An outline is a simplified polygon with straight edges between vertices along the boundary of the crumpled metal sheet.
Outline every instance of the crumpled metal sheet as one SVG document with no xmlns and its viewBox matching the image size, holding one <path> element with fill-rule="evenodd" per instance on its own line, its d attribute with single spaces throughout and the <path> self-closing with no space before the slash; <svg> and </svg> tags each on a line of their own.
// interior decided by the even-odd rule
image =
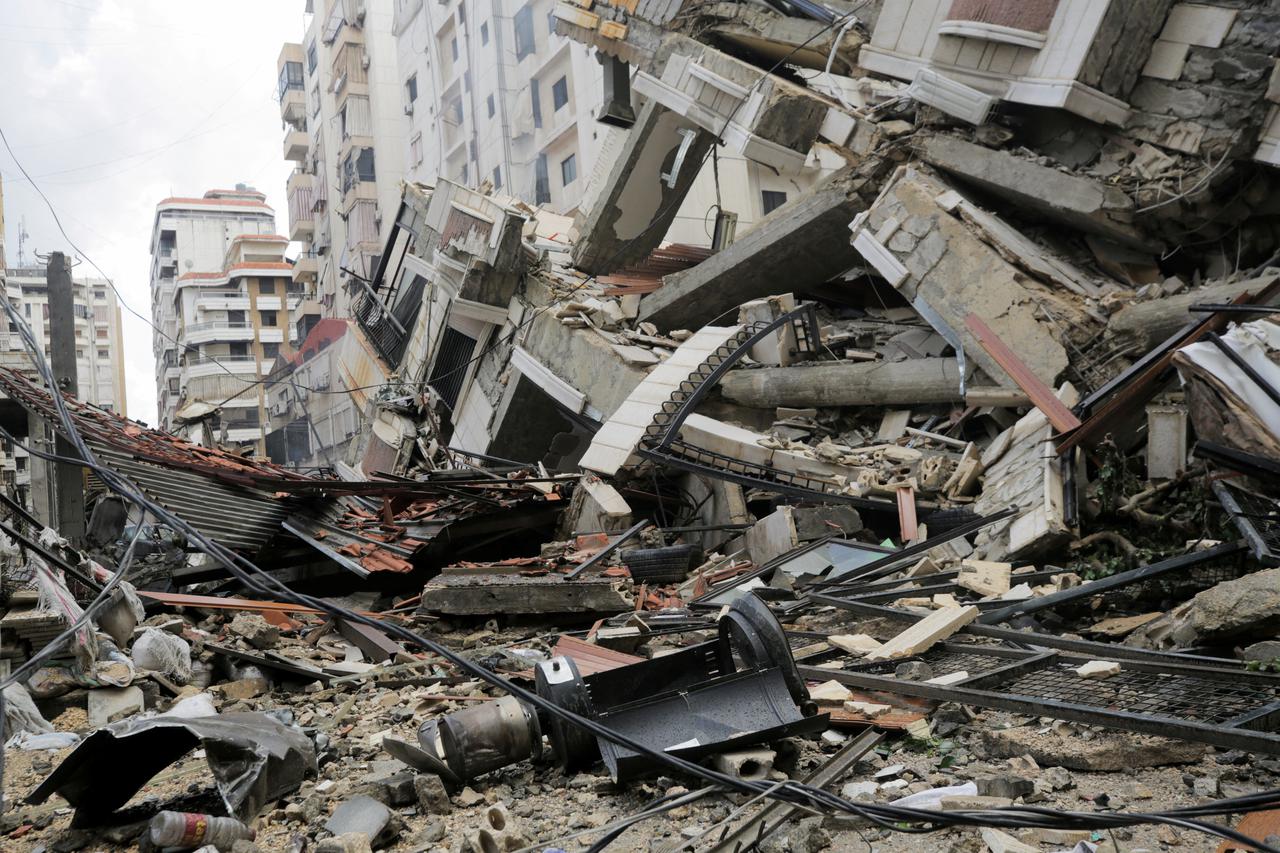
<svg viewBox="0 0 1280 853">
<path fill-rule="evenodd" d="M 208 764 L 228 813 L 246 821 L 256 816 L 267 804 L 298 789 L 305 777 L 317 773 L 315 749 L 308 735 L 263 713 L 244 712 L 189 719 L 164 716 L 127 719 L 101 728 L 85 739 L 27 799 L 27 803 L 40 804 L 56 792 L 78 810 L 75 821 L 79 825 L 91 824 L 124 805 L 161 770 L 198 748 L 204 748 Z"/>
</svg>

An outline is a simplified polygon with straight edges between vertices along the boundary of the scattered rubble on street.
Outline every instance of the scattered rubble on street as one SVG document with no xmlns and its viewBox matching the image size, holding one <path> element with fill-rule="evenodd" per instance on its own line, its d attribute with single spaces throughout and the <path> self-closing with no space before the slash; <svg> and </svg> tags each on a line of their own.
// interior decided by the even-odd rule
<svg viewBox="0 0 1280 853">
<path fill-rule="evenodd" d="M 42 375 L 0 368 L 0 388 L 34 425 L 87 446 L 87 536 L 72 541 L 5 495 L 0 510 L 0 665 L 20 677 L 4 689 L 4 849 L 19 850 L 197 849 L 233 851 L 800 850 L 1101 851 L 1246 849 L 1230 829 L 1280 850 L 1280 151 L 1280 21 L 1269 3 L 1067 2 L 680 3 L 558 2 L 556 30 L 631 68 L 636 109 L 625 147 L 572 219 L 448 180 L 406 184 L 393 232 L 346 334 L 362 336 L 395 383 L 368 401 L 368 425 L 325 476 L 180 440 L 50 391 Z M 665 228 L 716 142 L 761 164 L 825 163 L 831 174 L 713 252 L 664 242 Z M 143 528 L 165 529 L 167 545 L 141 555 L 131 544 Z"/>
</svg>

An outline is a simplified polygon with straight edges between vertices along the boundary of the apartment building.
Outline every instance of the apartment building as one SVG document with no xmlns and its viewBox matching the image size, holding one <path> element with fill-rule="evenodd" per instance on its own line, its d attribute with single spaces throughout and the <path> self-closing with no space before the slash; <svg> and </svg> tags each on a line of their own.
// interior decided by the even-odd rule
<svg viewBox="0 0 1280 853">
<path fill-rule="evenodd" d="M 151 240 L 151 298 L 159 428 L 171 431 L 182 396 L 182 357 L 185 342 L 180 339 L 177 285 L 180 276 L 221 274 L 225 268 L 225 260 L 234 238 L 240 235 L 275 235 L 275 213 L 265 202 L 265 194 L 239 184 L 234 190 L 210 190 L 199 198 L 173 197 L 164 199 L 157 205 Z"/>
<path fill-rule="evenodd" d="M 73 288 L 78 395 L 81 400 L 127 416 L 125 388 L 121 314 L 115 292 L 105 279 L 79 276 L 73 273 L 72 284 Z M 44 346 L 46 357 L 50 354 L 50 323 L 47 273 L 45 265 L 10 268 L 6 271 L 6 292 Z M 22 343 L 10 335 L 9 347 L 22 349 Z"/>
<path fill-rule="evenodd" d="M 220 444 L 251 445 L 254 452 L 264 454 L 268 427 L 265 382 L 278 355 L 291 353 L 299 331 L 295 322 L 307 309 L 291 275 L 292 265 L 284 259 L 288 239 L 279 235 L 244 235 L 233 237 L 220 272 L 182 274 L 177 278 L 174 301 L 178 322 L 180 395 L 175 413 L 175 432 L 195 442 L 212 438 Z"/>
<path fill-rule="evenodd" d="M 360 281 L 371 279 L 399 199 L 408 136 L 406 116 L 400 104 L 395 38 L 392 34 L 392 0 L 307 0 L 305 10 L 310 16 L 302 44 L 284 44 L 278 58 L 278 95 L 284 132 L 284 158 L 296 164 L 287 186 L 290 239 L 301 244 L 293 275 L 320 302 L 327 316 L 346 316 L 353 298 L 364 288 Z"/>
<path fill-rule="evenodd" d="M 121 313 L 115 292 L 105 279 L 79 276 L 73 274 L 72 282 L 78 398 L 127 417 L 123 342 Z M 6 268 L 4 286 L 9 300 L 22 315 L 43 347 L 46 358 L 51 358 L 49 298 L 46 265 Z M 0 479 L 26 501 L 31 481 L 31 461 L 26 451 L 15 446 L 4 448 L 3 471 Z M 6 352 L 0 362 L 8 366 L 31 367 L 23 342 L 15 332 L 7 336 Z"/>
<path fill-rule="evenodd" d="M 595 121 L 602 102 L 601 68 L 585 47 L 555 33 L 554 0 L 453 0 L 447 3 L 396 0 L 393 30 L 397 40 L 401 84 L 400 103 L 409 120 L 406 170 L 412 179 L 433 183 L 438 176 L 475 188 L 487 183 L 495 190 L 566 213 L 577 207 L 594 161 L 612 128 Z"/>
</svg>

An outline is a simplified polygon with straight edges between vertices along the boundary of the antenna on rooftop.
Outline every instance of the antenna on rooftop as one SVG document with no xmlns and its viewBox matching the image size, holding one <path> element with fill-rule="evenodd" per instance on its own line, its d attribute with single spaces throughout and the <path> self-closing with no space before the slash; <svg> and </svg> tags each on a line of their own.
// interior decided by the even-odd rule
<svg viewBox="0 0 1280 853">
<path fill-rule="evenodd" d="M 26 264 L 25 245 L 30 236 L 25 227 L 25 215 L 19 219 L 18 234 L 18 266 L 23 268 Z"/>
</svg>

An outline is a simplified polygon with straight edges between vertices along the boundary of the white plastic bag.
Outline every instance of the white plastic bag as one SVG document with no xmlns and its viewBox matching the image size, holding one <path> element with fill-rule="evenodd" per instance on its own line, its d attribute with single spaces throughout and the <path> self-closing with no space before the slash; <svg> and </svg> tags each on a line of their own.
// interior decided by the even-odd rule
<svg viewBox="0 0 1280 853">
<path fill-rule="evenodd" d="M 131 652 L 134 664 L 139 668 L 160 673 L 180 684 L 185 684 L 192 679 L 191 649 L 189 644 L 178 636 L 156 628 L 146 628 L 134 643 Z"/>
</svg>

